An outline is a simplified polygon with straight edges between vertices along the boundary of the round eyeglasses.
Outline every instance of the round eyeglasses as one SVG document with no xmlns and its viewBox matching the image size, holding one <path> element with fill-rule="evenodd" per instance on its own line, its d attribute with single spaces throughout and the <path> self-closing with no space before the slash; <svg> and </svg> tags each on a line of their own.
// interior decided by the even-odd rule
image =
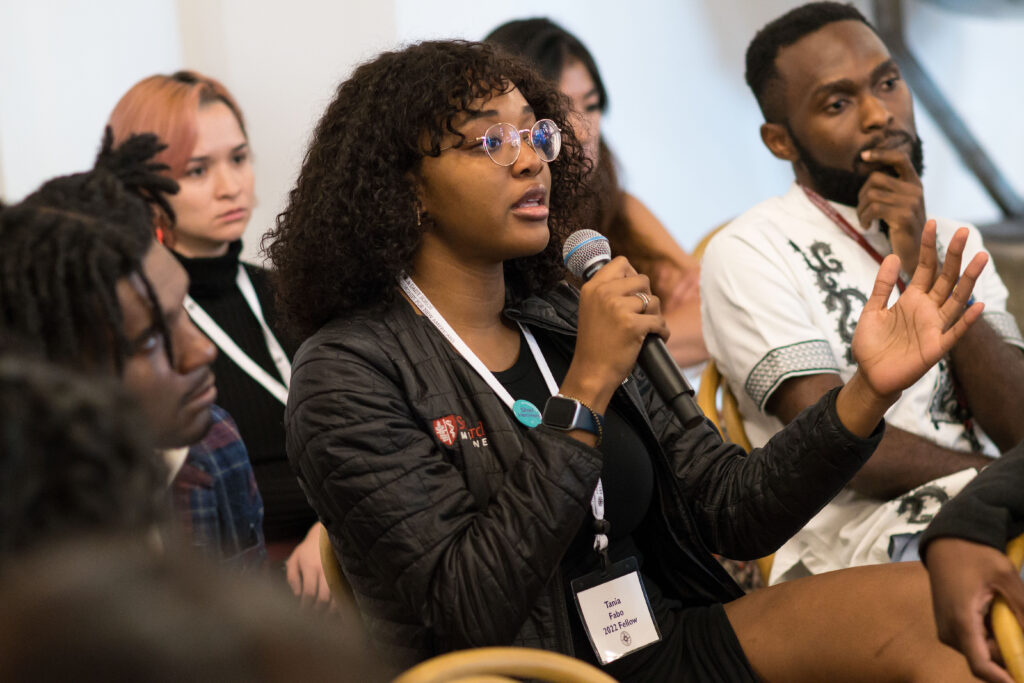
<svg viewBox="0 0 1024 683">
<path fill-rule="evenodd" d="M 519 129 L 510 123 L 497 123 L 489 127 L 482 136 L 475 139 L 472 146 L 481 145 L 493 162 L 500 166 L 510 166 L 518 160 L 522 146 L 522 140 L 525 138 L 539 158 L 545 162 L 551 162 L 558 157 L 561 147 L 561 131 L 555 122 L 549 119 L 540 119 L 529 129 Z"/>
</svg>

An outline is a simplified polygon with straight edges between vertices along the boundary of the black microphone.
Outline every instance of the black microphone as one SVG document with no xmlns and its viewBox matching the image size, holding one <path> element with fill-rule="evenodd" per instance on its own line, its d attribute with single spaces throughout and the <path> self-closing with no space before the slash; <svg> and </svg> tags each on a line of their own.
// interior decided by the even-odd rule
<svg viewBox="0 0 1024 683">
<path fill-rule="evenodd" d="M 643 342 L 638 358 L 638 363 L 662 399 L 673 411 L 685 428 L 692 428 L 702 423 L 705 417 L 694 399 L 694 391 L 670 354 L 663 340 L 655 334 L 649 334 Z M 611 260 L 611 250 L 607 238 L 593 230 L 583 229 L 572 233 L 567 239 L 563 247 L 563 261 L 571 273 L 584 280 L 588 280 Z"/>
</svg>

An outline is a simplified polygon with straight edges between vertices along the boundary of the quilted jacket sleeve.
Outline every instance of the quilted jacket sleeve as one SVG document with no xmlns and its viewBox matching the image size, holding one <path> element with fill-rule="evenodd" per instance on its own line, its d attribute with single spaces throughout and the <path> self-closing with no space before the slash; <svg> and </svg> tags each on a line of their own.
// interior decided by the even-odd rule
<svg viewBox="0 0 1024 683">
<path fill-rule="evenodd" d="M 955 497 L 944 505 L 926 530 L 921 541 L 921 557 L 925 556 L 925 548 L 930 541 L 940 537 L 955 537 L 991 546 L 1000 550 L 1005 550 L 1007 542 L 1024 531 L 1024 442 L 991 463 Z"/>
<path fill-rule="evenodd" d="M 688 506 L 699 534 L 711 550 L 735 559 L 754 559 L 774 552 L 835 496 L 875 450 L 884 430 L 884 420 L 870 437 L 862 439 L 849 432 L 841 423 L 835 409 L 836 389 L 808 408 L 762 447 L 746 455 L 738 445 L 723 442 L 714 427 L 707 421 L 695 429 L 685 430 L 646 382 L 640 382 L 654 430 L 671 461 L 679 504 Z"/>
<path fill-rule="evenodd" d="M 341 341 L 301 349 L 296 360 L 286 417 L 289 456 L 316 511 L 345 554 L 351 554 L 432 633 L 439 651 L 511 642 L 543 588 L 551 578 L 589 509 L 589 500 L 601 471 L 601 453 L 546 427 L 530 430 L 521 456 L 505 474 L 504 484 L 480 510 L 458 470 L 450 463 L 408 401 L 398 368 L 377 345 Z"/>
</svg>

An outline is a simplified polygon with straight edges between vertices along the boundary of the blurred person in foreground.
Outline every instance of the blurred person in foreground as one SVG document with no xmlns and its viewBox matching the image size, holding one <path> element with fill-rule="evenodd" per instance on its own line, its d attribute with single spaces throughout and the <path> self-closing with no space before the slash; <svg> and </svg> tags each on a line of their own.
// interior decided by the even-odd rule
<svg viewBox="0 0 1024 683">
<path fill-rule="evenodd" d="M 32 553 L 0 572 L 0 680 L 53 683 L 67 681 L 94 682 L 123 681 L 221 683 L 284 683 L 297 680 L 384 683 L 394 674 L 367 644 L 354 614 L 314 614 L 296 609 L 295 601 L 261 577 L 241 576 L 190 556 L 159 552 L 138 538 L 94 535 Z"/>
<path fill-rule="evenodd" d="M 14 354 L 0 354 L 0 561 L 6 562 L 30 549 L 88 532 L 111 531 L 133 534 L 151 534 L 166 515 L 166 468 L 161 460 L 154 457 L 149 437 L 135 406 L 115 382 L 81 375 L 45 362 Z"/>
</svg>

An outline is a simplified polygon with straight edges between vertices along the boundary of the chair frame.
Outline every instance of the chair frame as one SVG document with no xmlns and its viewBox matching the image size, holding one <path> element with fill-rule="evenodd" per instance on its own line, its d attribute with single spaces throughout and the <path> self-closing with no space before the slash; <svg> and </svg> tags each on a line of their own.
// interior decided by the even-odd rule
<svg viewBox="0 0 1024 683">
<path fill-rule="evenodd" d="M 750 452 L 752 446 L 745 432 L 742 416 L 739 410 L 737 401 L 713 359 L 708 362 L 702 373 L 697 395 L 697 404 L 718 430 L 722 438 L 733 442 Z M 755 561 L 764 584 L 768 585 L 774 554 L 759 558 Z M 721 394 L 721 409 L 719 409 L 716 397 Z"/>
<path fill-rule="evenodd" d="M 997 597 L 993 602 L 991 610 L 991 620 L 993 631 L 1007 670 L 1017 683 L 1024 683 L 1024 632 L 1016 616 L 1003 598 Z M 1019 574 L 1024 562 L 1024 533 L 1011 541 L 1007 548 L 1007 554 Z"/>
<path fill-rule="evenodd" d="M 442 654 L 419 664 L 397 677 L 392 683 L 460 683 L 511 680 L 507 677 L 540 679 L 554 683 L 615 683 L 615 679 L 597 668 L 585 662 L 559 653 L 538 649 L 514 647 L 485 647 Z"/>
<path fill-rule="evenodd" d="M 327 583 L 334 601 L 339 604 L 355 604 L 354 596 L 351 588 L 343 573 L 339 562 L 334 552 L 329 535 L 325 526 L 321 525 L 319 540 L 319 550 L 321 563 Z"/>
</svg>

